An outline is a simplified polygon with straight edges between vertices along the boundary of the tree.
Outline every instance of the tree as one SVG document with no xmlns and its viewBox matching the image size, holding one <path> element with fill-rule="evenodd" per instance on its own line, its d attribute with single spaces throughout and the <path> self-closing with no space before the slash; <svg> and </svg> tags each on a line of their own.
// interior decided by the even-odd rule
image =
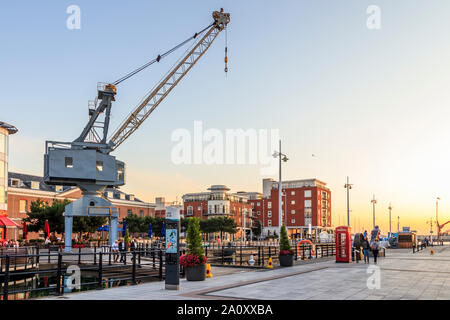
<svg viewBox="0 0 450 320">
<path fill-rule="evenodd" d="M 261 221 L 257 220 L 254 221 L 254 226 L 252 228 L 252 232 L 254 236 L 259 237 L 261 235 L 262 231 L 262 226 Z"/>
<path fill-rule="evenodd" d="M 85 232 L 92 233 L 97 232 L 98 228 L 106 224 L 107 222 L 107 218 L 105 217 L 93 217 L 81 216 L 77 216 L 73 218 L 73 232 L 79 233 L 80 235 L 80 240 L 81 238 L 81 233 Z"/>
<path fill-rule="evenodd" d="M 280 251 L 291 251 L 291 247 L 287 234 L 286 228 L 283 224 L 281 227 L 280 234 L 280 244 L 279 242 Z"/>
<path fill-rule="evenodd" d="M 35 232 L 44 231 L 45 221 L 48 220 L 49 226 L 51 232 L 64 233 L 64 220 L 63 213 L 65 210 L 65 206 L 71 202 L 66 199 L 61 201 L 54 199 L 51 205 L 49 205 L 38 198 L 36 201 L 32 201 L 30 206 L 30 210 L 27 214 L 27 217 L 23 220 L 28 223 L 27 227 L 29 232 Z"/>
<path fill-rule="evenodd" d="M 200 219 L 195 217 L 191 217 L 193 218 L 190 218 L 188 224 L 186 241 L 187 243 L 187 253 L 190 254 L 196 255 L 202 260 L 204 256 L 204 253 L 202 243 L 202 239 L 200 233 Z"/>
<path fill-rule="evenodd" d="M 145 227 L 145 222 L 144 218 L 139 216 L 135 214 L 131 214 L 126 217 L 127 229 L 129 229 L 130 233 L 145 232 L 148 230 L 148 224 L 146 229 Z"/>
</svg>

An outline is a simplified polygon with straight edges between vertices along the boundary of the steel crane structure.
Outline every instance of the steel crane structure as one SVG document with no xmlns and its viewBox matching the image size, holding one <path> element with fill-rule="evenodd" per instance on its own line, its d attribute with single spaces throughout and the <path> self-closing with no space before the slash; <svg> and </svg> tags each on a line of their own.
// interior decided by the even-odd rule
<svg viewBox="0 0 450 320">
<path fill-rule="evenodd" d="M 82 192 L 82 197 L 66 206 L 64 214 L 65 220 L 65 251 L 71 251 L 71 241 L 73 220 L 73 216 L 102 216 L 110 218 L 109 241 L 110 245 L 116 240 L 119 212 L 103 195 L 104 189 L 108 187 L 117 187 L 125 184 L 125 163 L 116 159 L 111 153 L 142 125 L 142 124 L 206 52 L 220 33 L 225 29 L 230 21 L 230 14 L 221 11 L 214 11 L 212 15 L 214 20 L 211 24 L 170 50 L 114 82 L 110 83 L 99 83 L 97 87 L 98 94 L 96 100 L 89 103 L 89 120 L 78 138 L 71 142 L 46 141 L 44 160 L 44 181 L 51 185 L 63 185 L 78 186 Z M 121 124 L 108 140 L 108 136 L 112 103 L 117 93 L 117 85 L 173 52 L 190 41 L 194 41 L 192 48 L 176 63 L 150 93 L 146 95 L 134 110 Z"/>
</svg>

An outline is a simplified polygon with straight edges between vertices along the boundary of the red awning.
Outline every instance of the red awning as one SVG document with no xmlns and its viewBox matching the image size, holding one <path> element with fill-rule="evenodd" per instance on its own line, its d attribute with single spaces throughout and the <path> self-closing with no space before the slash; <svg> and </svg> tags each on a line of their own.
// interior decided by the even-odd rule
<svg viewBox="0 0 450 320">
<path fill-rule="evenodd" d="M 0 216 L 0 226 L 11 227 L 20 227 L 19 225 L 6 216 Z"/>
</svg>

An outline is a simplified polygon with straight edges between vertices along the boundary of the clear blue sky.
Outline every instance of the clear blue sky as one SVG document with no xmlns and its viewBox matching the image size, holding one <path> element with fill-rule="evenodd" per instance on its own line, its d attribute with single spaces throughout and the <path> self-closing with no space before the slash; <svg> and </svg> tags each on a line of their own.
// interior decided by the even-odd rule
<svg viewBox="0 0 450 320">
<path fill-rule="evenodd" d="M 224 35 L 220 36 L 199 63 L 141 128 L 116 151 L 117 157 L 128 164 L 127 190 L 148 201 L 159 195 L 172 200 L 184 193 L 202 191 L 212 184 L 227 184 L 234 190 L 261 190 L 261 178 L 258 166 L 244 165 L 207 166 L 203 165 L 175 166 L 170 160 L 172 130 L 179 128 L 192 129 L 194 120 L 202 120 L 207 128 L 280 129 L 284 147 L 291 160 L 285 166 L 285 179 L 315 178 L 328 182 L 332 192 L 334 219 L 343 218 L 345 210 L 345 178 L 348 174 L 355 184 L 352 194 L 354 223 L 368 227 L 371 215 L 370 199 L 374 193 L 379 200 L 380 225 L 386 229 L 387 205 L 392 201 L 395 213 L 403 217 L 403 224 L 425 230 L 424 220 L 434 214 L 434 198 L 441 195 L 442 216 L 450 218 L 450 204 L 448 159 L 450 155 L 446 143 L 450 137 L 448 128 L 450 68 L 450 22 L 448 18 L 450 2 L 443 0 L 371 0 L 211 1 L 57 1 L 13 1 L 0 3 L 0 94 L 1 120 L 17 126 L 20 132 L 11 138 L 10 170 L 42 175 L 44 140 L 71 141 L 77 137 L 87 121 L 87 101 L 95 96 L 97 81 L 113 81 L 191 35 L 211 22 L 211 12 L 222 7 L 232 15 L 228 31 L 229 72 L 226 78 L 223 71 Z M 128 114 L 169 68 L 181 52 L 166 61 L 149 69 L 119 86 L 117 100 L 113 107 L 113 129 Z M 381 8 L 382 30 L 368 30 L 366 8 L 373 3 Z M 71 3 L 81 7 L 81 30 L 68 30 L 66 9 Z"/>
</svg>

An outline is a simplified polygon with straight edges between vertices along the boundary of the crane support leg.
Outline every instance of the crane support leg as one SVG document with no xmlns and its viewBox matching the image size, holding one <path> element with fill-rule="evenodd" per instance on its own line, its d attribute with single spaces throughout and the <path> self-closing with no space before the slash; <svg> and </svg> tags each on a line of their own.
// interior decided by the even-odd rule
<svg viewBox="0 0 450 320">
<path fill-rule="evenodd" d="M 65 217 L 65 252 L 71 252 L 72 246 L 72 235 L 73 221 L 73 217 L 64 215 Z"/>
</svg>

